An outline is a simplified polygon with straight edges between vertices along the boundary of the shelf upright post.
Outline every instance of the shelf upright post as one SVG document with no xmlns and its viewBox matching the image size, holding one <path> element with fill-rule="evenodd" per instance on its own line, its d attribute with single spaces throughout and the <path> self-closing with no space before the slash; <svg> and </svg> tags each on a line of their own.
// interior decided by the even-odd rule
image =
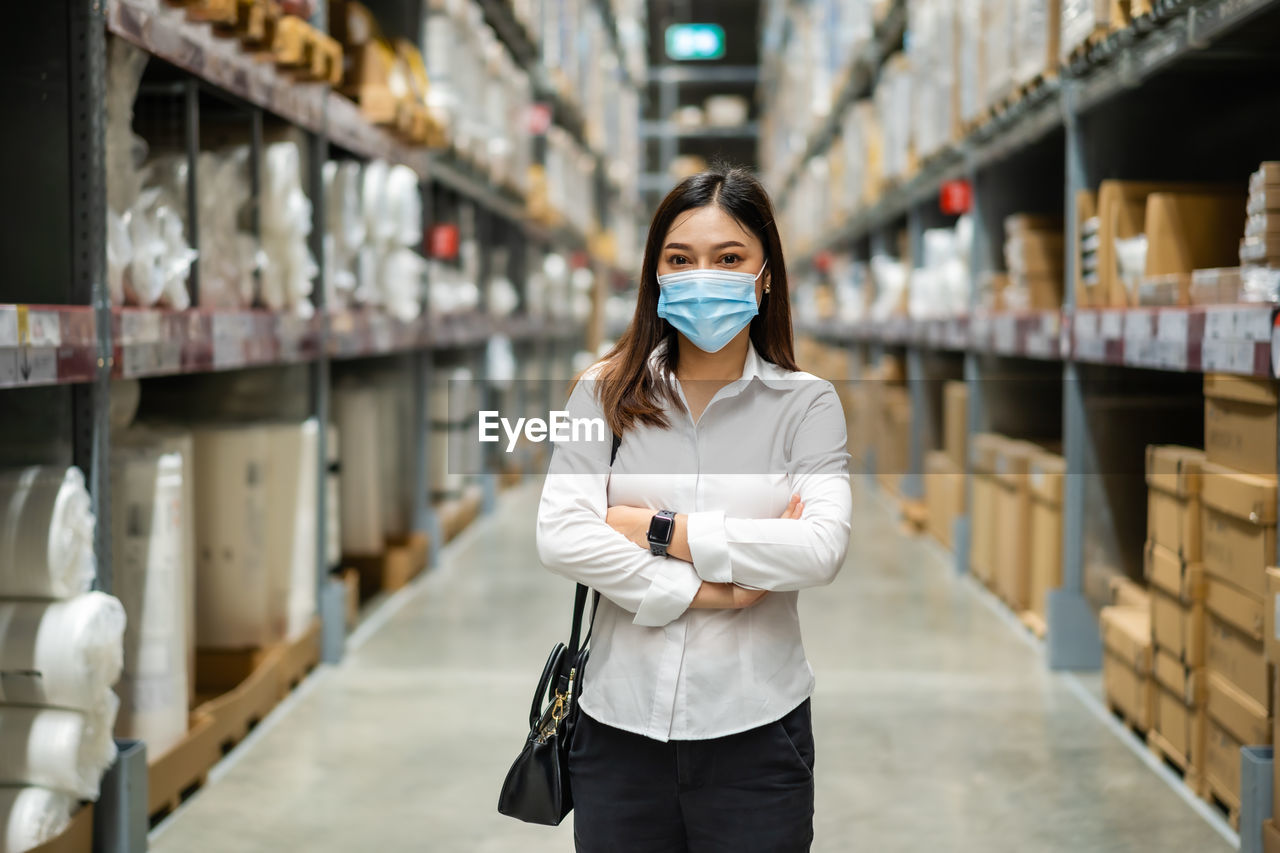
<svg viewBox="0 0 1280 853">
<path fill-rule="evenodd" d="M 413 472 L 413 528 L 428 535 L 428 566 L 437 565 L 442 534 L 430 495 L 431 472 L 430 453 L 431 424 L 430 395 L 433 379 L 433 341 L 428 337 L 413 354 L 414 369 L 413 384 L 414 449 Z M 423 212 L 422 220 L 429 227 L 434 222 L 433 193 L 429 176 L 420 184 Z M 428 260 L 423 299 L 423 314 L 426 327 L 431 328 L 430 282 L 432 263 Z M 429 246 L 424 246 L 424 251 L 430 259 Z"/>
<path fill-rule="evenodd" d="M 315 462 L 318 474 L 316 536 L 317 609 L 321 620 L 321 644 L 322 660 L 330 665 L 341 662 L 345 647 L 345 587 L 341 580 L 333 576 L 327 557 L 328 529 L 328 432 L 330 420 L 330 393 L 329 322 L 325 281 L 329 274 L 325 264 L 324 241 L 327 224 L 325 191 L 323 173 L 329 154 L 327 130 L 323 133 L 307 133 L 307 183 L 312 206 L 312 228 L 308 244 L 318 266 L 312 300 L 315 310 L 320 319 L 316 357 L 309 368 L 311 388 L 311 413 L 317 422 L 317 458 Z"/>
<path fill-rule="evenodd" d="M 39 134 L 34 137 L 41 146 L 64 144 L 69 190 L 63 201 L 71 251 L 68 303 L 92 306 L 95 320 L 97 356 L 93 382 L 72 387 L 72 461 L 86 474 L 95 518 L 95 552 L 98 570 L 96 587 L 109 593 L 113 588 L 110 479 L 110 425 L 108 416 L 113 355 L 112 322 L 108 289 L 105 236 L 107 217 L 105 137 L 106 115 L 106 18 L 104 5 L 96 0 L 77 0 L 62 6 L 62 13 L 42 6 L 34 13 L 40 24 L 26 28 L 20 11 L 13 27 L 33 39 L 18 56 L 29 59 L 43 49 L 54 67 L 66 68 L 65 81 L 49 83 L 55 97 L 42 97 L 51 110 L 70 107 L 60 116 L 47 113 L 40 117 L 62 127 L 61 135 L 52 139 Z M 121 757 L 105 774 L 101 784 L 105 795 L 94 817 L 94 849 L 100 853 L 143 853 L 147 847 L 147 795 L 146 748 L 142 743 L 120 741 Z M 66 16 L 64 28 L 49 25 L 48 15 Z M 32 159 L 20 156 L 16 161 L 28 165 Z"/>
<path fill-rule="evenodd" d="M 923 462 L 929 437 L 926 433 L 932 431 L 929 425 L 932 416 L 923 350 L 909 341 L 905 349 L 908 392 L 911 406 L 911 412 L 908 435 L 908 467 L 902 477 L 901 491 L 904 498 L 918 500 L 923 499 Z M 913 205 L 908 212 L 908 230 L 913 268 L 918 268 L 923 261 L 925 221 L 924 212 L 919 205 Z"/>
<path fill-rule="evenodd" d="M 976 435 L 986 429 L 986 420 L 982 360 L 971 339 L 964 354 L 963 375 L 967 391 L 965 457 L 963 461 L 964 473 L 964 510 L 956 519 L 953 529 L 955 567 L 958 574 L 967 574 L 971 571 L 972 513 L 974 503 L 971 448 Z M 982 267 L 990 254 L 989 239 L 981 202 L 982 187 L 977 170 L 971 162 L 968 167 L 968 175 L 973 191 L 973 199 L 969 215 L 972 222 L 969 273 L 968 313 L 971 321 L 981 306 L 979 281 L 983 271 Z"/>
<path fill-rule="evenodd" d="M 1047 599 L 1047 658 L 1050 669 L 1096 669 L 1100 666 L 1102 651 L 1097 618 L 1084 594 L 1084 541 L 1086 521 L 1086 476 L 1097 476 L 1097 464 L 1085 406 L 1085 392 L 1079 367 L 1072 354 L 1067 354 L 1063 370 L 1063 443 L 1067 474 L 1064 482 L 1062 581 L 1059 589 L 1049 591 Z M 1076 194 L 1093 183 L 1087 169 L 1084 133 L 1076 107 L 1076 83 L 1066 79 L 1061 90 L 1066 137 L 1066 184 L 1065 201 L 1066 239 L 1065 279 L 1068 284 L 1064 289 L 1066 308 L 1064 322 L 1073 323 L 1074 305 L 1075 252 L 1071 248 L 1078 244 L 1076 205 Z"/>
</svg>

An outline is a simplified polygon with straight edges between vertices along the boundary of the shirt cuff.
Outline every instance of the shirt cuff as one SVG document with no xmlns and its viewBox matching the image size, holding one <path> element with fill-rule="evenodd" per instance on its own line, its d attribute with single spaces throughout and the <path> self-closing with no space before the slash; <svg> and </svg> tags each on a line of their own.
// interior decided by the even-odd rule
<svg viewBox="0 0 1280 853">
<path fill-rule="evenodd" d="M 682 615 L 689 607 L 701 586 L 701 579 L 682 561 L 671 558 L 660 558 L 664 564 L 651 582 L 635 614 L 634 624 L 643 627 L 663 627 Z"/>
<path fill-rule="evenodd" d="M 716 583 L 731 583 L 733 579 L 723 512 L 718 510 L 688 513 L 686 524 L 688 544 L 694 568 L 699 577 L 706 581 Z"/>
</svg>

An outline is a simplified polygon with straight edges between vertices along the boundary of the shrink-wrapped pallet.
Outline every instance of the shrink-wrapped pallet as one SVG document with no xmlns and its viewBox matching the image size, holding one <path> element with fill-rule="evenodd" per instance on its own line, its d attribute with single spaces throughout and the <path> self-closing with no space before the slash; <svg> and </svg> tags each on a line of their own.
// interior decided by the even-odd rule
<svg viewBox="0 0 1280 853">
<path fill-rule="evenodd" d="M 57 838 L 69 827 L 72 809 L 77 805 L 75 797 L 67 793 L 39 787 L 0 787 L 0 853 L 23 853 Z"/>
<path fill-rule="evenodd" d="M 195 698 L 194 678 L 196 651 L 196 586 L 195 459 L 193 434 L 190 430 L 177 427 L 146 425 L 113 435 L 113 452 L 139 448 L 181 457 L 182 463 L 182 520 L 182 551 L 178 581 L 182 585 L 180 594 L 184 614 L 183 620 L 188 678 L 188 706 L 193 705 Z"/>
<path fill-rule="evenodd" d="M 956 11 L 958 32 L 957 95 L 960 122 L 964 125 L 972 125 L 981 116 L 985 99 L 985 78 L 983 74 L 984 52 L 983 5 L 975 0 L 958 4 Z"/>
<path fill-rule="evenodd" d="M 1059 34 L 1061 19 L 1060 0 L 1014 0 L 1014 20 L 1015 36 L 1013 40 L 1014 65 L 1012 82 L 1014 86 L 1026 86 L 1040 76 L 1051 74 L 1058 66 Z"/>
<path fill-rule="evenodd" d="M 268 565 L 284 567 L 283 571 L 273 572 L 275 587 L 272 596 L 285 613 L 285 638 L 294 640 L 308 629 L 316 612 L 317 538 L 316 524 L 318 500 L 318 428 L 315 419 L 301 423 L 266 426 L 270 464 L 267 478 L 266 503 L 269 516 L 266 531 L 265 559 Z"/>
<path fill-rule="evenodd" d="M 102 774 L 116 758 L 116 747 L 112 736 L 118 703 L 114 694 L 107 690 L 98 705 L 87 711 L 7 705 L 0 706 L 0 786 L 19 785 L 38 785 L 94 801 L 98 799 Z"/>
<path fill-rule="evenodd" d="M 88 591 L 96 574 L 93 546 L 95 523 L 83 475 L 78 469 L 53 466 L 35 466 L 19 470 L 0 472 L 0 598 L 67 598 Z"/>
<path fill-rule="evenodd" d="M 981 0 L 984 12 L 983 70 L 984 82 L 983 108 L 993 108 L 1005 99 L 1013 89 L 1014 21 L 1014 0 Z"/>
<path fill-rule="evenodd" d="M 92 592 L 64 601 L 0 601 L 0 703 L 55 706 L 76 709 L 91 708 L 101 703 L 103 694 L 119 679 L 123 660 L 122 641 L 125 628 L 125 611 L 118 599 L 100 592 Z"/>
<path fill-rule="evenodd" d="M 116 732 L 119 737 L 142 739 L 153 756 L 163 754 L 187 733 L 191 670 L 189 589 L 193 583 L 189 531 L 191 514 L 186 501 L 191 477 L 186 456 L 166 451 L 159 441 L 151 447 L 119 446 L 113 449 L 112 464 L 114 588 L 129 618 L 125 638 L 124 672 L 116 691 L 121 700 Z"/>
<path fill-rule="evenodd" d="M 472 433 L 468 434 L 468 427 L 475 428 L 477 413 L 472 372 L 468 369 L 459 367 L 452 370 L 438 372 L 430 394 L 429 409 L 431 424 L 430 459 L 429 463 L 432 495 L 437 499 L 451 499 L 460 497 L 466 480 L 465 475 L 475 463 L 471 450 L 478 451 L 480 446 Z"/>
<path fill-rule="evenodd" d="M 195 453 L 197 576 L 197 645 L 202 648 L 239 649 L 261 647 L 277 642 L 284 636 L 285 620 L 279 597 L 271 594 L 278 587 L 273 573 L 287 571 L 287 567 L 271 565 L 266 561 L 267 484 L 269 444 L 266 430 L 257 426 L 204 427 L 194 432 Z"/>
<path fill-rule="evenodd" d="M 340 488 L 342 547 L 346 553 L 356 555 L 372 555 L 381 553 L 385 545 L 383 537 L 383 490 L 380 482 L 379 415 L 380 390 L 375 387 L 339 385 L 335 390 L 333 401 L 334 416 L 341 439 L 341 463 Z"/>
</svg>

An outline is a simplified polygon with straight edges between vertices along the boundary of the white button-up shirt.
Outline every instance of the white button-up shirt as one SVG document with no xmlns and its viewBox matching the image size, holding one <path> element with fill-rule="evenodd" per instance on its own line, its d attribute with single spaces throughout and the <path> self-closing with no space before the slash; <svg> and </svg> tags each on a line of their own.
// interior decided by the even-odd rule
<svg viewBox="0 0 1280 853">
<path fill-rule="evenodd" d="M 850 537 L 851 500 L 845 415 L 832 384 L 804 372 L 788 372 L 765 360 L 750 346 L 741 378 L 718 390 L 695 425 L 688 412 L 669 407 L 670 429 L 641 425 L 627 430 L 610 471 L 610 436 L 556 444 L 541 497 L 537 525 L 537 550 L 547 568 L 602 593 L 579 707 L 602 723 L 662 741 L 713 738 L 744 731 L 779 719 L 812 694 L 814 678 L 803 649 L 797 609 L 798 590 L 831 583 L 844 560 Z M 691 562 L 651 554 L 605 523 L 607 508 L 618 504 L 686 513 Z M 771 591 L 758 604 L 742 610 L 688 609 L 703 580 Z M 594 367 L 573 389 L 566 408 L 571 418 L 604 418 L 593 383 Z M 801 519 L 781 519 L 793 493 L 805 502 Z M 649 369 L 659 369 L 655 351 Z"/>
</svg>

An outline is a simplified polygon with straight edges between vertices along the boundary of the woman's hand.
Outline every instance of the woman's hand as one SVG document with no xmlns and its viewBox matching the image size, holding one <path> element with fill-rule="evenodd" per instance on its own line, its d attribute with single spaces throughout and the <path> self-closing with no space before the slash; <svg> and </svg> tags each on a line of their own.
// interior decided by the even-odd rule
<svg viewBox="0 0 1280 853">
<path fill-rule="evenodd" d="M 614 506 L 607 510 L 606 523 L 611 527 L 625 536 L 641 548 L 649 551 L 648 533 L 649 527 L 655 511 L 644 507 Z"/>
</svg>

